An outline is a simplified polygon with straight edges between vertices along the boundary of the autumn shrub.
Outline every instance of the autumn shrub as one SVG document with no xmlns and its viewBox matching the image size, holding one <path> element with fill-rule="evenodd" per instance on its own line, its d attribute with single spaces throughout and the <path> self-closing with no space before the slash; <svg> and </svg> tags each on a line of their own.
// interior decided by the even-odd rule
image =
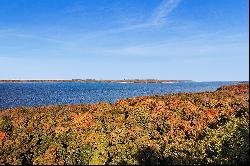
<svg viewBox="0 0 250 166">
<path fill-rule="evenodd" d="M 23 107 L 4 110 L 0 112 L 0 164 L 40 164 L 47 165 L 51 164 L 84 165 L 126 165 L 151 164 L 155 165 L 206 164 L 247 164 L 249 161 L 249 84 L 240 84 L 238 85 L 226 86 L 219 88 L 216 92 L 183 93 L 155 96 L 146 96 L 120 100 L 113 104 L 109 103 L 105 103 L 74 105 L 34 107 Z"/>
</svg>

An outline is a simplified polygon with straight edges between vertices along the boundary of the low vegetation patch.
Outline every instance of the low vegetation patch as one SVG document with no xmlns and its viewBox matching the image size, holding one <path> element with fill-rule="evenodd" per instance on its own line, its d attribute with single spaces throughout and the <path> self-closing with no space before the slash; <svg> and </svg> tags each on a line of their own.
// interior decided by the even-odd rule
<svg viewBox="0 0 250 166">
<path fill-rule="evenodd" d="M 0 164 L 68 164 L 72 165 L 79 164 L 93 165 L 106 164 L 163 164 L 167 165 L 192 164 L 247 164 L 249 161 L 249 84 L 241 84 L 237 85 L 220 87 L 216 92 L 188 93 L 182 93 L 158 96 L 151 96 L 139 97 L 123 100 L 118 100 L 115 104 L 103 103 L 80 105 L 49 106 L 43 107 L 25 107 L 5 110 L 0 112 Z"/>
</svg>

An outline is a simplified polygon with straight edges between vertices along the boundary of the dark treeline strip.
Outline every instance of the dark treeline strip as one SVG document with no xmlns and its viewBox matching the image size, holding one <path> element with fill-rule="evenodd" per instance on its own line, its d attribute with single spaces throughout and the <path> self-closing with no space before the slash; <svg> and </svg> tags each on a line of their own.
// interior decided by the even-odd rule
<svg viewBox="0 0 250 166">
<path fill-rule="evenodd" d="M 149 79 L 132 79 L 116 80 L 104 80 L 88 79 L 73 79 L 71 80 L 0 80 L 0 83 L 9 83 L 30 82 L 119 82 L 136 83 L 155 83 L 172 82 L 192 82 L 192 80 L 165 80 Z"/>
</svg>

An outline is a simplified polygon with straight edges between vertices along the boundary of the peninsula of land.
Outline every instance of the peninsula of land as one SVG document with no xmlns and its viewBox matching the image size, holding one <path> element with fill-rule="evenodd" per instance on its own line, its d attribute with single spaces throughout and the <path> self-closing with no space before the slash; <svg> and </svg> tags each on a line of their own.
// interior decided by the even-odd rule
<svg viewBox="0 0 250 166">
<path fill-rule="evenodd" d="M 192 82 L 192 80 L 167 80 L 149 79 L 133 79 L 115 80 L 105 80 L 87 79 L 72 79 L 70 80 L 0 80 L 0 83 L 17 83 L 22 82 L 20 83 L 29 82 L 105 82 L 122 83 L 165 83 L 182 82 Z"/>
</svg>

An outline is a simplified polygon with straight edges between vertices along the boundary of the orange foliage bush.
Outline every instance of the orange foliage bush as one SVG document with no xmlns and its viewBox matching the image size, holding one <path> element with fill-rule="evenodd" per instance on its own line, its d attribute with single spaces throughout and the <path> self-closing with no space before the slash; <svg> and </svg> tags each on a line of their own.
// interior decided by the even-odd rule
<svg viewBox="0 0 250 166">
<path fill-rule="evenodd" d="M 5 133 L 0 131 L 0 141 L 2 141 L 5 137 L 6 134 Z"/>
<path fill-rule="evenodd" d="M 85 104 L 59 106 L 29 107 L 9 109 L 0 112 L 0 164 L 88 164 L 165 164 L 176 165 L 183 164 L 245 164 L 249 162 L 249 84 L 241 84 L 237 85 L 220 87 L 216 92 L 188 93 L 182 93 L 158 96 L 144 96 L 123 100 L 119 100 L 113 104 L 109 103 Z"/>
</svg>

